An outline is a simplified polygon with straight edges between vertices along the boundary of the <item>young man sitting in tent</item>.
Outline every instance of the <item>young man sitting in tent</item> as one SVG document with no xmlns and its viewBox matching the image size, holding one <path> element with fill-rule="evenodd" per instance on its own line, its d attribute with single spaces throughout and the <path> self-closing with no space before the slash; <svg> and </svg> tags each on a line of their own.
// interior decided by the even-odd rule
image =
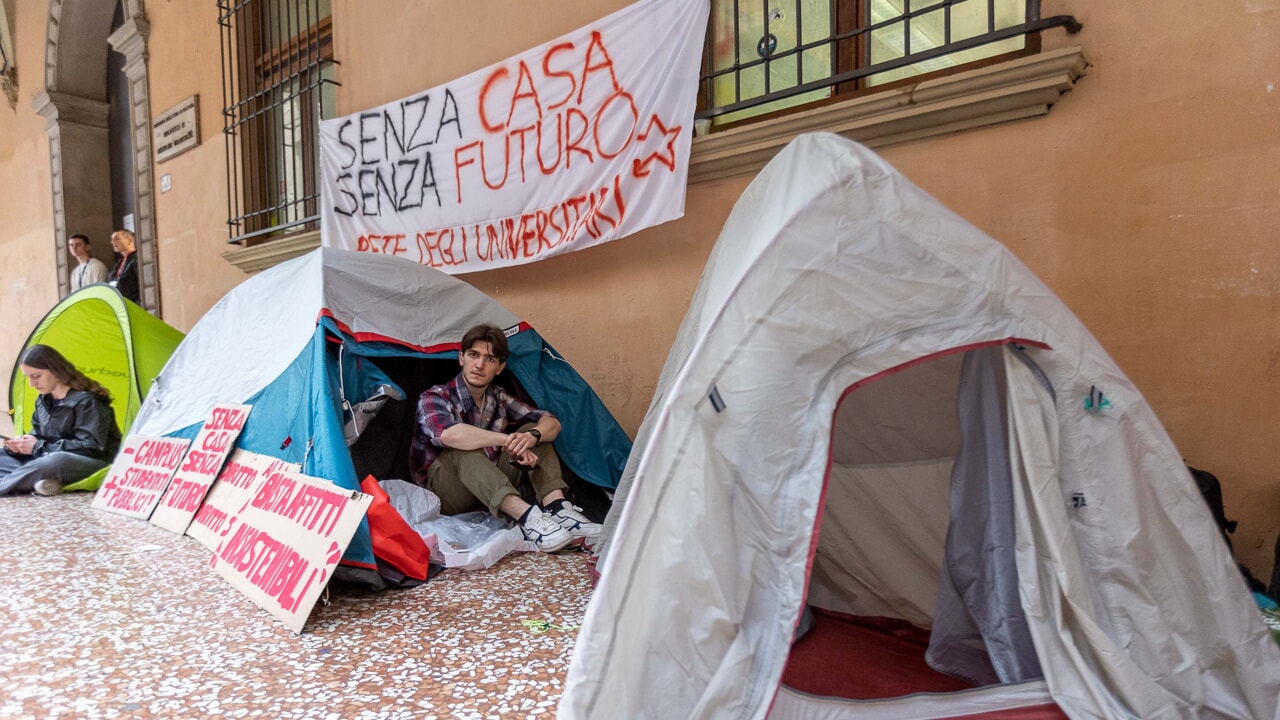
<svg viewBox="0 0 1280 720">
<path fill-rule="evenodd" d="M 494 515 L 504 514 L 518 521 L 524 535 L 545 552 L 555 552 L 578 540 L 599 536 L 601 526 L 592 522 L 567 500 L 559 460 L 551 444 L 561 430 L 560 422 L 548 412 L 532 407 L 491 383 L 504 370 L 509 348 L 503 330 L 491 325 L 477 325 L 466 332 L 460 345 L 459 360 L 462 370 L 451 382 L 429 388 L 419 399 L 409 461 L 414 482 L 431 490 L 440 498 L 442 512 L 451 515 L 486 507 Z M 514 485 L 521 471 L 527 469 L 540 506 L 524 502 Z"/>
</svg>

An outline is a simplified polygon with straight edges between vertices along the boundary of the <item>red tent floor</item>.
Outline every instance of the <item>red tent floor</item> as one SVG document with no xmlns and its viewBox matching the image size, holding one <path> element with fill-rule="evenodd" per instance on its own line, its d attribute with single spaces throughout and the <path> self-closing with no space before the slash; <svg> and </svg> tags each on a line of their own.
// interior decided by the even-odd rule
<svg viewBox="0 0 1280 720">
<path fill-rule="evenodd" d="M 929 633 L 902 620 L 852 616 L 815 609 L 813 626 L 807 634 L 794 645 L 783 674 L 783 685 L 811 695 L 866 700 L 892 698 L 917 693 L 947 693 L 972 689 L 968 682 L 935 671 L 926 663 L 924 655 L 928 645 Z M 1038 706 L 968 717 L 999 718 L 1003 720 L 1054 720 L 1067 717 L 1055 706 Z"/>
</svg>

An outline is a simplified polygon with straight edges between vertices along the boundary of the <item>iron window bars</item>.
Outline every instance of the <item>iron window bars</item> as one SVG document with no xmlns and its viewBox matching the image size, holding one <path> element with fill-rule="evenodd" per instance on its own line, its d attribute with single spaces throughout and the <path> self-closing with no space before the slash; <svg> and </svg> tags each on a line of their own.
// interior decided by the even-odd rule
<svg viewBox="0 0 1280 720">
<path fill-rule="evenodd" d="M 966 64 L 1009 52 L 1033 52 L 1039 48 L 1022 39 L 1036 37 L 1044 29 L 1061 26 L 1074 35 L 1082 26 L 1071 16 L 1040 17 L 1040 0 L 714 0 L 701 80 L 698 118 L 723 123 L 904 78 Z"/>
<path fill-rule="evenodd" d="M 333 114 L 334 100 L 331 12 L 331 0 L 217 0 L 221 38 L 224 134 L 226 139 L 229 242 L 250 244 L 281 232 L 309 230 L 318 227 L 320 190 L 317 182 L 319 120 Z"/>
</svg>

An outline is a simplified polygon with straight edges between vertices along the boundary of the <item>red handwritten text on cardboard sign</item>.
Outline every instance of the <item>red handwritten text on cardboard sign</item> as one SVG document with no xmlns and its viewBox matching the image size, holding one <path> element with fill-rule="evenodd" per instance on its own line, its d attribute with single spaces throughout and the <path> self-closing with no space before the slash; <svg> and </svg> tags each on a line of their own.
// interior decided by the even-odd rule
<svg viewBox="0 0 1280 720">
<path fill-rule="evenodd" d="M 131 513 L 141 512 L 148 504 L 156 499 L 153 493 L 142 492 L 126 487 L 119 487 L 111 490 L 106 505 L 109 509 L 120 510 Z"/>
<path fill-rule="evenodd" d="M 152 470 L 136 467 L 126 469 L 124 475 L 123 486 L 145 491 L 155 491 L 163 488 L 171 475 L 172 471 L 168 469 Z"/>
<path fill-rule="evenodd" d="M 266 456 L 247 454 L 260 475 L 250 490 L 241 495 L 241 504 L 235 508 L 219 503 L 230 516 L 223 522 L 230 528 L 213 537 L 219 540 L 210 566 L 265 610 L 297 632 L 301 631 L 306 619 L 368 508 L 371 498 L 363 493 L 347 491 L 321 479 L 298 474 L 297 468 L 279 461 L 265 463 Z M 214 489 L 232 490 L 231 496 L 243 491 L 221 482 Z M 199 535 L 212 535 L 202 528 Z"/>
<path fill-rule="evenodd" d="M 258 471 L 252 467 L 239 463 L 234 460 L 228 460 L 223 467 L 222 472 L 218 477 L 218 481 L 240 489 L 248 489 L 258 477 Z M 226 511 L 206 502 L 200 506 L 192 522 L 208 528 L 218 534 L 222 533 L 222 527 L 228 516 Z"/>
<path fill-rule="evenodd" d="M 253 585 L 275 600 L 281 608 L 289 612 L 295 612 L 318 573 L 322 580 L 326 572 L 320 568 L 314 568 L 291 546 L 274 538 L 266 531 L 241 523 L 232 538 L 221 545 L 214 562 L 220 559 L 230 564 Z M 299 586 L 305 576 L 305 584 Z"/>
<path fill-rule="evenodd" d="M 200 450 L 192 449 L 188 453 L 180 472 L 211 476 L 216 474 L 225 455 L 219 452 L 208 452 Z"/>
<path fill-rule="evenodd" d="M 178 470 L 150 520 L 155 525 L 175 533 L 185 533 L 190 527 L 218 473 L 246 421 L 252 406 L 220 403 L 211 408 L 208 418 L 198 432 Z"/>
<path fill-rule="evenodd" d="M 156 467 L 172 468 L 180 459 L 182 454 L 186 449 L 186 445 L 179 443 L 146 441 L 139 448 L 134 457 L 134 464 Z"/>
<path fill-rule="evenodd" d="M 212 411 L 210 419 L 204 426 L 204 430 L 227 430 L 237 433 L 241 430 L 248 415 L 248 409 L 244 409 L 221 406 L 215 406 Z"/>
<path fill-rule="evenodd" d="M 275 472 L 269 475 L 251 503 L 252 507 L 258 508 L 291 520 L 310 531 L 325 535 L 330 534 L 340 518 L 347 499 L 347 494 L 324 489 L 296 481 L 285 473 Z"/>
<path fill-rule="evenodd" d="M 190 441 L 181 439 L 133 435 L 126 438 L 102 486 L 94 498 L 92 505 L 95 509 L 105 510 L 142 518 L 149 516 L 165 490 Z"/>
<path fill-rule="evenodd" d="M 236 436 L 235 432 L 227 431 L 214 431 L 206 434 L 201 444 L 201 449 L 207 452 L 216 453 L 225 453 L 228 449 Z"/>
<path fill-rule="evenodd" d="M 134 513 L 142 511 L 148 503 L 155 500 L 159 491 L 163 490 L 173 471 L 168 469 L 154 470 L 137 467 L 131 467 L 126 469 L 122 476 L 109 478 L 103 489 L 106 494 L 105 503 L 108 509 L 124 511 Z"/>
<path fill-rule="evenodd" d="M 216 549 L 214 538 L 221 537 L 230 526 L 230 519 L 252 498 L 249 494 L 261 477 L 287 469 L 298 469 L 280 460 L 239 450 L 225 462 L 215 484 L 206 495 L 190 525 L 198 530 L 194 532 L 187 531 L 212 549 Z M 209 532 L 200 532 L 201 527 Z"/>
<path fill-rule="evenodd" d="M 193 524 L 200 525 L 207 528 L 215 533 L 220 535 L 228 516 L 225 511 L 211 504 L 205 504 L 200 506 L 192 522 Z"/>
<path fill-rule="evenodd" d="M 193 513 L 199 508 L 206 492 L 207 488 L 204 484 L 192 482 L 179 477 L 174 479 L 172 484 L 166 493 L 164 500 L 166 506 Z"/>
</svg>

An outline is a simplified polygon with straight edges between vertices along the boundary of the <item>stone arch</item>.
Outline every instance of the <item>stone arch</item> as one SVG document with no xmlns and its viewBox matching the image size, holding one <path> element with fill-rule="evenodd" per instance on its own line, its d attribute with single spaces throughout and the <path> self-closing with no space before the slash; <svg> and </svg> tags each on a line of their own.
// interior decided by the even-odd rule
<svg viewBox="0 0 1280 720">
<path fill-rule="evenodd" d="M 129 91 L 129 129 L 133 146 L 133 186 L 139 275 L 142 305 L 156 315 L 160 311 L 154 213 L 150 115 L 147 72 L 149 25 L 145 16 L 144 0 L 123 0 L 124 23 L 112 33 L 116 3 L 99 0 L 49 0 L 44 76 L 45 88 L 33 101 L 34 110 L 46 119 L 50 148 L 56 252 L 61 296 L 69 292 L 69 260 L 65 249 L 69 226 L 104 243 L 113 229 L 110 193 L 102 190 L 110 187 L 106 43 L 125 56 L 125 70 Z"/>
</svg>

